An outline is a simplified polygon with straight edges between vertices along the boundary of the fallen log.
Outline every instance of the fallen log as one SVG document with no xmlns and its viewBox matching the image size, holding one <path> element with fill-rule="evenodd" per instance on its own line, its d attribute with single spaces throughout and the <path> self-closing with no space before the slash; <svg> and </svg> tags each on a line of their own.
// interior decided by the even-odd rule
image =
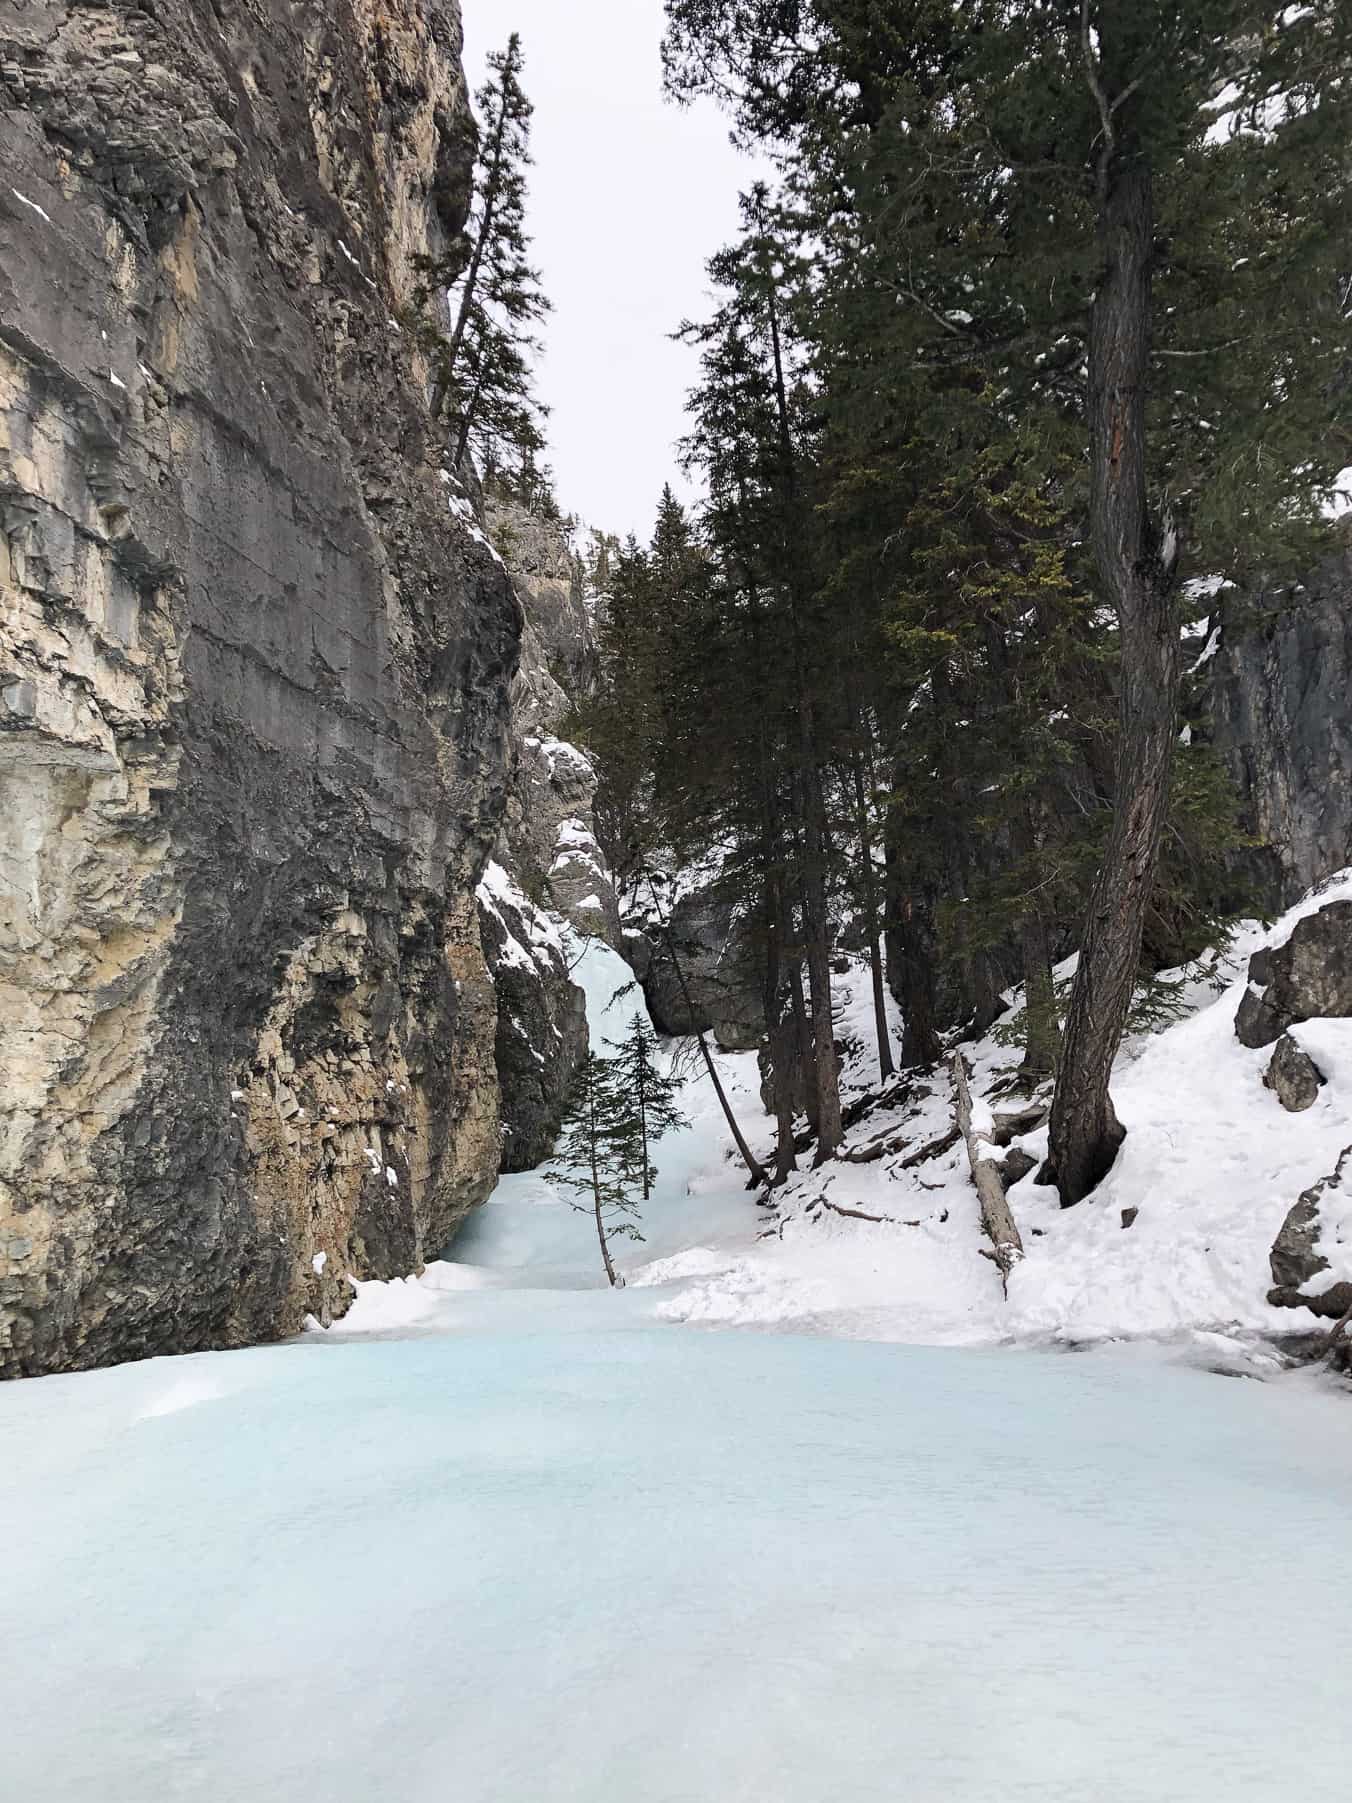
<svg viewBox="0 0 1352 1803">
<path fill-rule="evenodd" d="M 910 1169 L 943 1155 L 959 1142 L 962 1137 L 961 1131 L 955 1127 L 943 1135 L 927 1143 L 901 1161 L 899 1169 Z"/>
<path fill-rule="evenodd" d="M 978 1194 L 983 1228 L 992 1244 L 991 1257 L 1000 1271 L 1003 1290 L 1007 1297 L 1009 1272 L 1024 1255 L 1021 1238 L 1008 1203 L 999 1167 L 981 1151 L 981 1137 L 972 1129 L 973 1107 L 966 1066 L 960 1051 L 953 1054 L 952 1067 L 955 1095 L 955 1119 L 957 1131 L 966 1144 L 973 1182 Z"/>
<path fill-rule="evenodd" d="M 893 1224 L 919 1227 L 924 1223 L 919 1219 L 907 1219 L 883 1215 L 877 1215 L 843 1205 L 834 1204 L 823 1197 L 817 1197 L 814 1204 L 824 1207 L 839 1215 L 862 1220 L 876 1224 Z"/>
<path fill-rule="evenodd" d="M 884 1133 L 860 1147 L 846 1149 L 841 1155 L 843 1161 L 856 1164 L 864 1164 L 877 1161 L 886 1155 L 900 1151 L 906 1143 L 904 1135 Z"/>
</svg>

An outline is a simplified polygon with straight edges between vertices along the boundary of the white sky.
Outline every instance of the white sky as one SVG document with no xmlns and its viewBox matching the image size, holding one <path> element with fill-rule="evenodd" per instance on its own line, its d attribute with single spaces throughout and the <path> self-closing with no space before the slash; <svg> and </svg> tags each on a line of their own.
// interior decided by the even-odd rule
<svg viewBox="0 0 1352 1803">
<path fill-rule="evenodd" d="M 686 111 L 662 100 L 659 52 L 663 0 L 464 0 L 466 67 L 472 90 L 483 80 L 485 57 L 518 29 L 525 54 L 524 85 L 535 106 L 528 221 L 552 312 L 538 386 L 552 412 L 547 429 L 560 506 L 594 525 L 648 539 L 663 481 L 671 479 L 680 493 L 673 444 L 683 431 L 683 400 L 697 373 L 693 352 L 667 339 L 684 317 L 700 317 L 707 310 L 704 262 L 735 231 L 737 192 L 752 179 L 751 166 L 727 144 L 727 121 L 710 105 Z"/>
</svg>

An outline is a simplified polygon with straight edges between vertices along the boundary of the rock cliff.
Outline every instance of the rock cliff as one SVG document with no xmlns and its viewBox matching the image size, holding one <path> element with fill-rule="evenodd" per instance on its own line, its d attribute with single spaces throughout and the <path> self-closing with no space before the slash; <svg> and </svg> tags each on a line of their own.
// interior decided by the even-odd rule
<svg viewBox="0 0 1352 1803">
<path fill-rule="evenodd" d="M 1244 862 L 1260 901 L 1277 911 L 1352 861 L 1352 716 L 1346 702 L 1352 679 L 1352 539 L 1342 553 L 1329 558 L 1304 585 L 1254 597 L 1232 597 L 1221 618 L 1211 659 L 1212 731 L 1243 802 L 1245 824 L 1258 846 Z"/>
<path fill-rule="evenodd" d="M 0 1058 L 0 1372 L 33 1372 L 278 1336 L 345 1305 L 344 1273 L 394 1275 L 440 1247 L 498 1171 L 497 1016 L 473 898 L 508 799 L 510 690 L 518 656 L 521 612 L 501 563 L 450 510 L 427 420 L 425 375 L 398 324 L 419 256 L 463 230 L 472 144 L 456 0 L 347 0 L 301 9 L 272 0 L 0 1 Z"/>
<path fill-rule="evenodd" d="M 621 930 L 615 890 L 594 829 L 596 776 L 589 758 L 559 734 L 574 703 L 584 698 L 596 677 L 597 653 L 592 617 L 565 524 L 498 495 L 486 504 L 486 522 L 512 573 L 525 614 L 521 658 L 510 696 L 512 762 L 505 814 L 492 868 L 480 892 L 481 927 L 499 1001 L 496 1051 L 501 1083 L 504 1170 L 529 1170 L 549 1153 L 588 1035 L 582 992 L 570 978 L 569 963 L 590 936 L 621 949 Z"/>
</svg>

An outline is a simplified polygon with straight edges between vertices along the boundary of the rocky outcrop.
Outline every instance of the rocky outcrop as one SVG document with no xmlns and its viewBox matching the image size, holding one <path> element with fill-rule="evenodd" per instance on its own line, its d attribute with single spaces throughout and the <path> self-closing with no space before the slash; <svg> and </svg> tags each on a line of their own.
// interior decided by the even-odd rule
<svg viewBox="0 0 1352 1803">
<path fill-rule="evenodd" d="M 0 0 L 0 1031 L 6 1082 L 0 1098 L 0 1371 L 33 1372 L 277 1336 L 346 1305 L 345 1273 L 391 1276 L 439 1249 L 497 1173 L 496 1012 L 473 897 L 507 799 L 509 690 L 518 655 L 519 609 L 501 565 L 450 513 L 428 425 L 425 374 L 398 324 L 420 257 L 462 229 L 470 143 L 455 0 L 349 0 L 301 10 L 266 0 L 159 0 L 153 5 Z"/>
<path fill-rule="evenodd" d="M 1335 1171 L 1304 1191 L 1288 1214 L 1272 1248 L 1270 1263 L 1273 1285 L 1267 1300 L 1278 1307 L 1303 1307 L 1326 1319 L 1340 1320 L 1352 1307 L 1352 1280 L 1329 1281 L 1324 1275 L 1332 1268 L 1327 1252 L 1337 1250 L 1345 1267 L 1350 1249 L 1349 1215 L 1345 1186 L 1352 1169 L 1352 1145 L 1342 1152 Z"/>
<path fill-rule="evenodd" d="M 1283 1107 L 1289 1112 L 1303 1112 L 1314 1105 L 1325 1080 L 1314 1060 L 1299 1046 L 1289 1033 L 1283 1033 L 1277 1042 L 1263 1079 L 1265 1086 L 1274 1092 Z"/>
<path fill-rule="evenodd" d="M 692 886 L 668 905 L 664 924 L 649 922 L 638 964 L 650 1013 L 659 1031 L 673 1035 L 711 1030 L 718 1044 L 729 1051 L 755 1049 L 765 1037 L 765 1013 L 757 956 L 739 908 L 716 884 Z"/>
<path fill-rule="evenodd" d="M 1236 1032 L 1242 1044 L 1256 1049 L 1274 1043 L 1290 1026 L 1315 1017 L 1352 1015 L 1352 902 L 1335 902 L 1299 921 L 1283 947 L 1261 949 L 1250 960 L 1247 987 L 1236 1016 Z"/>
<path fill-rule="evenodd" d="M 592 622 L 565 524 L 491 493 L 485 505 L 485 521 L 507 563 L 523 608 L 522 654 L 510 695 L 511 777 L 494 861 L 479 891 L 481 934 L 498 996 L 496 1055 L 500 1081 L 503 1169 L 527 1170 L 545 1159 L 552 1147 L 577 1068 L 589 1045 L 584 998 L 568 971 L 582 940 L 596 936 L 619 948 L 620 922 L 614 887 L 595 835 L 593 809 L 598 778 L 589 757 L 558 733 L 595 678 L 597 654 Z M 577 936 L 565 944 L 566 927 Z"/>
<path fill-rule="evenodd" d="M 478 890 L 482 938 L 494 982 L 497 1001 L 496 1064 L 499 1081 L 503 1171 L 514 1172 L 534 1168 L 551 1152 L 578 1065 L 586 1055 L 589 1039 L 584 992 L 571 980 L 567 951 L 556 919 L 526 897 L 502 866 L 492 862 Z"/>
<path fill-rule="evenodd" d="M 615 888 L 596 838 L 593 809 L 598 777 L 589 756 L 559 734 L 574 706 L 585 699 L 596 676 L 597 652 L 593 623 L 565 524 L 500 496 L 487 502 L 486 519 L 513 575 L 525 617 L 520 667 L 511 692 L 514 766 L 501 845 L 501 859 L 531 894 L 539 894 L 583 935 L 600 937 L 619 950 L 621 931 Z"/>
<path fill-rule="evenodd" d="M 1211 734 L 1233 777 L 1242 802 L 1245 826 L 1261 848 L 1244 859 L 1259 900 L 1277 911 L 1352 861 L 1352 715 L 1345 700 L 1352 685 L 1352 545 L 1328 560 L 1306 585 L 1269 594 L 1230 598 L 1209 659 Z"/>
</svg>

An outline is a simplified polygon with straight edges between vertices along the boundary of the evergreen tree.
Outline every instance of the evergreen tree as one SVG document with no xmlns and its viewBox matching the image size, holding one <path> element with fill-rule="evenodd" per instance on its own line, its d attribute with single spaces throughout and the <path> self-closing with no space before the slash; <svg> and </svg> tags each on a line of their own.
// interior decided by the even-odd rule
<svg viewBox="0 0 1352 1803">
<path fill-rule="evenodd" d="M 623 1281 L 614 1264 L 609 1243 L 617 1236 L 640 1241 L 638 1190 L 647 1195 L 653 1174 L 647 1162 L 643 1121 L 626 1089 L 623 1074 L 614 1062 L 589 1052 L 580 1066 L 547 1177 L 563 1187 L 581 1194 L 586 1200 L 570 1203 L 576 1210 L 593 1216 L 606 1276 L 611 1287 L 623 1287 Z"/>
<path fill-rule="evenodd" d="M 641 1015 L 636 1012 L 624 1040 L 608 1042 L 615 1054 L 610 1064 L 621 1086 L 628 1106 L 637 1114 L 639 1125 L 639 1174 L 644 1202 L 649 1200 L 656 1170 L 651 1157 L 651 1147 L 668 1133 L 689 1123 L 676 1104 L 680 1082 L 659 1068 L 655 1058 L 657 1039 Z"/>
<path fill-rule="evenodd" d="M 530 260 L 525 216 L 531 106 L 521 84 L 523 56 L 519 35 L 513 32 L 505 49 L 488 57 L 490 76 L 476 96 L 481 122 L 467 263 L 461 248 L 452 259 L 428 265 L 423 295 L 438 307 L 450 283 L 450 332 L 431 331 L 434 418 L 447 417 L 451 424 L 450 456 L 456 468 L 474 447 L 482 459 L 500 462 L 502 447 L 514 451 L 524 463 L 544 447 L 539 423 L 546 410 L 534 396 L 530 359 L 539 347 L 532 331 L 550 309 Z"/>
<path fill-rule="evenodd" d="M 924 486 L 923 455 L 954 471 L 1020 421 L 1042 440 L 1041 467 L 1060 457 L 1063 473 L 1039 498 L 1059 511 L 1112 620 L 1120 722 L 1097 880 L 1087 906 L 1054 1107 L 1049 1168 L 1068 1204 L 1094 1187 L 1122 1139 L 1107 1088 L 1161 875 L 1160 853 L 1179 727 L 1179 644 L 1192 575 L 1261 573 L 1310 555 L 1318 505 L 1348 450 L 1340 410 L 1352 340 L 1346 291 L 1352 17 L 1340 0 L 1293 8 L 1246 0 L 908 0 L 882 8 L 872 0 L 668 0 L 667 71 L 677 93 L 714 92 L 733 106 L 741 135 L 776 145 L 818 253 L 802 302 L 819 346 L 821 403 L 855 447 L 855 476 L 881 468 L 907 515 Z M 988 437 L 946 430 L 943 411 L 969 391 L 994 397 Z M 949 723 L 968 717 L 966 694 L 951 686 L 929 702 Z"/>
</svg>

